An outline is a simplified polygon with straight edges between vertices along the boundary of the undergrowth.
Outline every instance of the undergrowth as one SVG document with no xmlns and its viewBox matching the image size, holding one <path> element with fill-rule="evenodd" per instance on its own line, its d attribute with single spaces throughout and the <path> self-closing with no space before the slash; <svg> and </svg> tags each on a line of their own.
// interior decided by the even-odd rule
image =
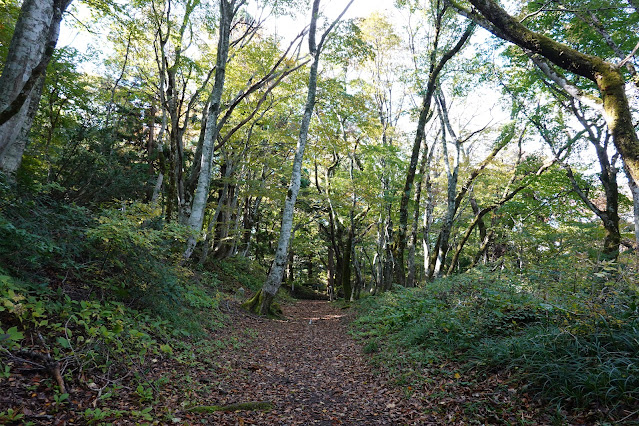
<svg viewBox="0 0 639 426">
<path fill-rule="evenodd" d="M 357 334 L 365 340 L 364 352 L 375 354 L 375 360 L 392 368 L 400 364 L 397 374 L 401 376 L 401 369 L 420 370 L 414 366 L 424 367 L 431 372 L 451 362 L 455 363 L 459 377 L 479 377 L 494 373 L 503 373 L 510 378 L 512 387 L 566 410 L 592 410 L 598 417 L 618 420 L 639 414 L 639 322 L 638 299 L 631 280 L 622 269 L 609 264 L 594 274 L 573 275 L 578 282 L 538 282 L 525 274 L 510 274 L 479 269 L 465 274 L 438 280 L 421 288 L 400 290 L 365 299 L 359 304 L 360 315 L 355 324 Z"/>
<path fill-rule="evenodd" d="M 260 290 L 266 278 L 266 273 L 263 268 L 256 261 L 240 256 L 233 257 L 219 260 L 210 257 L 205 266 L 208 269 L 214 270 L 221 280 L 228 286 L 230 286 L 229 290 L 233 290 L 236 288 L 241 287 L 252 292 L 256 292 Z"/>
<path fill-rule="evenodd" d="M 31 424 L 35 410 L 47 411 L 43 418 L 51 419 L 65 410 L 91 425 L 123 418 L 141 422 L 162 418 L 160 398 L 171 372 L 162 370 L 168 361 L 200 368 L 203 360 L 226 345 L 209 337 L 222 326 L 225 318 L 220 306 L 227 297 L 221 290 L 223 286 L 216 272 L 200 269 L 194 272 L 180 265 L 181 255 L 189 230 L 183 227 L 166 224 L 155 206 L 135 203 L 120 203 L 92 211 L 58 201 L 44 187 L 37 196 L 19 195 L 3 186 L 0 190 L 0 387 L 12 390 L 3 396 L 0 411 L 0 423 Z M 237 273 L 242 267 L 236 265 L 230 274 Z M 245 279 L 249 274 L 245 271 L 238 279 Z"/>
</svg>

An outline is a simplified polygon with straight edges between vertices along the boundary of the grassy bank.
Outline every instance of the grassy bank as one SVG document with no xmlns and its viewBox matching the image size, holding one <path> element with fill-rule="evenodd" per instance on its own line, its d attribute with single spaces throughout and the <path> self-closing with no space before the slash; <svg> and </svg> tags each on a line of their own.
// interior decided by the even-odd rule
<svg viewBox="0 0 639 426">
<path fill-rule="evenodd" d="M 374 354 L 374 360 L 396 371 L 397 377 L 409 387 L 421 381 L 455 379 L 467 381 L 472 386 L 490 375 L 498 374 L 504 379 L 502 391 L 515 393 L 524 400 L 542 401 L 558 422 L 565 421 L 572 413 L 593 421 L 600 420 L 628 421 L 639 417 L 639 315 L 637 309 L 637 294 L 627 273 L 609 264 L 606 269 L 593 274 L 573 274 L 573 280 L 555 281 L 539 280 L 539 271 L 515 275 L 479 270 L 459 276 L 438 280 L 422 288 L 403 289 L 377 297 L 369 297 L 360 304 L 360 316 L 355 325 L 356 333 L 365 341 L 365 351 Z"/>
<path fill-rule="evenodd" d="M 169 423 L 175 421 L 176 394 L 196 400 L 213 383 L 194 387 L 192 382 L 198 371 L 221 367 L 215 364 L 215 353 L 238 344 L 238 340 L 225 332 L 225 312 L 238 296 L 234 292 L 241 284 L 249 291 L 260 282 L 263 270 L 246 259 L 229 259 L 199 268 L 189 269 L 180 265 L 180 253 L 189 234 L 187 229 L 164 223 L 154 207 L 142 204 L 126 204 L 90 209 L 66 205 L 43 193 L 36 197 L 18 196 L 8 191 L 1 195 L 0 222 L 0 387 L 6 390 L 0 397 L 0 424 L 55 424 L 70 420 L 88 425 L 117 421 Z"/>
</svg>

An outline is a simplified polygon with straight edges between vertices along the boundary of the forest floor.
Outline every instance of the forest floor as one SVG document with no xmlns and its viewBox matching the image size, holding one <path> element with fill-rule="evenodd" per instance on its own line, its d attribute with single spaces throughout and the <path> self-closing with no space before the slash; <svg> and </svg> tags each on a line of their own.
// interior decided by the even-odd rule
<svg viewBox="0 0 639 426">
<path fill-rule="evenodd" d="M 434 370 L 415 371 L 408 361 L 391 369 L 375 361 L 375 355 L 363 353 L 362 343 L 354 339 L 348 331 L 353 311 L 325 301 L 299 301 L 283 305 L 284 319 L 268 319 L 254 315 L 240 308 L 236 302 L 227 299 L 220 304 L 226 315 L 226 326 L 219 327 L 209 335 L 198 338 L 196 350 L 177 352 L 172 356 L 159 356 L 117 378 L 105 379 L 98 374 L 68 383 L 68 401 L 52 400 L 50 379 L 28 373 L 12 374 L 0 382 L 0 405 L 19 407 L 22 414 L 12 423 L 7 413 L 0 417 L 12 424 L 112 424 L 117 425 L 140 424 L 281 425 L 422 425 L 509 424 L 552 424 L 539 400 L 517 393 L 499 373 L 482 377 L 467 377 L 458 373 L 454 364 L 436 366 Z M 573 418 L 572 424 L 586 424 L 590 422 Z M 17 362 L 12 365 L 16 372 L 22 371 Z"/>
<path fill-rule="evenodd" d="M 445 425 L 486 424 L 549 424 L 552 420 L 543 414 L 544 408 L 532 398 L 519 397 L 514 389 L 508 386 L 506 378 L 497 375 L 481 378 L 463 378 L 454 373 L 427 378 L 423 376 L 404 378 L 373 362 L 371 354 L 363 354 L 362 345 L 348 333 L 352 312 L 325 301 L 298 301 L 283 306 L 284 319 L 276 320 L 255 316 L 232 304 L 228 307 L 231 327 L 224 329 L 234 335 L 225 340 L 230 344 L 216 354 L 215 370 L 198 373 L 197 383 L 208 384 L 206 393 L 195 392 L 193 401 L 199 404 L 198 412 L 180 413 L 178 417 L 191 423 L 200 422 L 219 425 Z M 228 411 L 207 412 L 207 406 L 211 409 L 227 407 Z M 408 363 L 395 371 L 407 370 L 410 376 L 412 371 Z"/>
<path fill-rule="evenodd" d="M 208 420 L 213 424 L 227 425 L 246 424 L 273 425 L 373 425 L 432 424 L 437 420 L 422 413 L 422 401 L 416 397 L 407 397 L 399 387 L 390 385 L 388 376 L 371 371 L 371 366 L 363 357 L 361 348 L 347 332 L 348 311 L 339 309 L 324 301 L 299 301 L 294 304 L 283 306 L 285 320 L 272 320 L 258 317 L 242 311 L 235 311 L 233 325 L 237 330 L 250 329 L 250 342 L 241 348 L 221 353 L 218 362 L 232 366 L 233 375 L 228 377 L 210 395 L 210 405 L 226 405 L 253 402 L 267 402 L 270 406 L 268 410 L 217 412 L 209 415 Z M 221 379 L 215 371 L 209 379 L 217 382 Z"/>
</svg>

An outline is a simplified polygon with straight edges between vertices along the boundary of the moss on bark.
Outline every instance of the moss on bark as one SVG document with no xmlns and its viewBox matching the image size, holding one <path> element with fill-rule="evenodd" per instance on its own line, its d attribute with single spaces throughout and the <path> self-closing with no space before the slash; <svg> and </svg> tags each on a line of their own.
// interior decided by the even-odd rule
<svg viewBox="0 0 639 426">
<path fill-rule="evenodd" d="M 560 67 L 568 71 L 585 77 L 596 83 L 600 91 L 604 106 L 606 122 L 613 136 L 614 143 L 635 183 L 639 183 L 639 139 L 633 124 L 630 108 L 625 93 L 625 83 L 624 78 L 620 70 L 612 64 L 596 56 L 585 54 L 555 40 L 530 30 L 500 7 L 494 0 L 469 0 L 479 13 L 492 24 L 494 28 L 486 27 L 489 31 L 518 45 L 541 55 Z"/>
<path fill-rule="evenodd" d="M 241 305 L 242 307 L 254 313 L 272 318 L 282 318 L 283 313 L 279 305 L 275 302 L 273 302 L 273 297 L 261 290 Z"/>
</svg>

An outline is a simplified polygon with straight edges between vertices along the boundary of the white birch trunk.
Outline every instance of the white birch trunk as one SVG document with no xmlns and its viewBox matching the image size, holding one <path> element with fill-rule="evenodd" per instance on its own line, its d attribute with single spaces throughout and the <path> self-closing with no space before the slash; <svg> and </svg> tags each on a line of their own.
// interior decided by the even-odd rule
<svg viewBox="0 0 639 426">
<path fill-rule="evenodd" d="M 279 289 L 286 266 L 294 214 L 294 207 L 301 183 L 301 168 L 308 135 L 308 131 L 315 102 L 316 89 L 319 60 L 319 52 L 314 52 L 313 59 L 310 70 L 306 105 L 300 128 L 300 132 L 296 152 L 294 157 L 292 174 L 284 206 L 280 234 L 274 260 L 269 274 L 262 288 L 263 296 L 263 301 L 260 307 L 260 313 L 264 314 L 268 312 L 272 300 Z M 318 19 L 314 13 L 313 20 Z M 319 4 L 319 0 L 314 1 Z"/>
<path fill-rule="evenodd" d="M 442 124 L 442 144 L 444 160 L 448 177 L 447 200 L 447 208 L 445 218 L 440 234 L 440 243 L 435 265 L 433 276 L 439 276 L 441 274 L 448 251 L 448 245 L 456 208 L 456 192 L 459 170 L 461 143 L 455 134 L 452 128 L 448 117 L 448 113 L 442 93 L 438 94 L 438 108 L 440 117 Z M 448 156 L 447 143 L 444 129 L 447 129 L 454 141 L 455 145 L 455 154 L 452 167 Z"/>
<path fill-rule="evenodd" d="M 225 80 L 225 74 L 229 48 L 231 24 L 235 11 L 236 0 L 220 0 L 220 25 L 214 87 L 211 96 L 211 103 L 208 116 L 203 144 L 198 181 L 193 200 L 191 212 L 188 222 L 194 233 L 187 241 L 187 247 L 184 254 L 184 260 L 189 260 L 197 243 L 197 236 L 202 229 L 204 217 L 210 186 L 214 148 L 219 133 L 218 122 L 221 101 Z"/>
<path fill-rule="evenodd" d="M 353 2 L 352 0 L 347 5 L 339 16 L 328 28 L 323 34 L 318 44 L 316 41 L 316 30 L 320 0 L 313 0 L 312 14 L 309 32 L 309 51 L 312 57 L 312 61 L 310 69 L 307 97 L 304 113 L 300 127 L 299 137 L 293 164 L 293 168 L 284 207 L 279 239 L 271 269 L 261 291 L 261 301 L 259 305 L 259 313 L 264 315 L 268 313 L 271 303 L 281 284 L 287 261 L 293 221 L 295 203 L 300 188 L 302 163 L 308 135 L 308 131 L 315 103 L 319 60 L 324 41 L 333 28 Z"/>
<path fill-rule="evenodd" d="M 9 175 L 13 175 L 20 165 L 30 129 L 41 95 L 44 72 L 57 42 L 62 14 L 72 0 L 24 0 L 11 42 L 0 80 L 0 114 L 3 118 L 0 127 L 0 169 Z M 22 103 L 20 107 L 13 112 L 14 106 Z"/>
</svg>

